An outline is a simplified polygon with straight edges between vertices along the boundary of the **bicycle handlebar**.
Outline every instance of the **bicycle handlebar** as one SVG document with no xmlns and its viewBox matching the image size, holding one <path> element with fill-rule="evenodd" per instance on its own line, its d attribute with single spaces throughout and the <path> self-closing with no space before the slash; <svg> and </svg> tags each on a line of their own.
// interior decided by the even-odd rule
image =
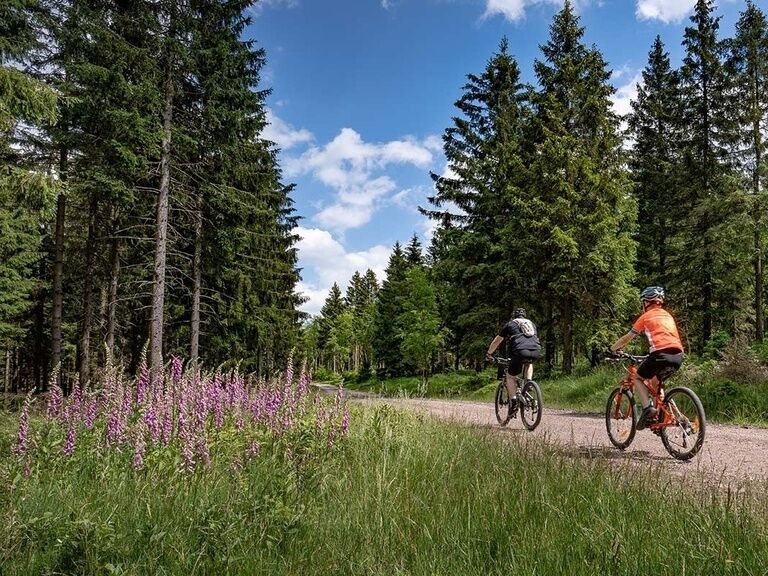
<svg viewBox="0 0 768 576">
<path fill-rule="evenodd" d="M 623 351 L 610 351 L 606 351 L 604 355 L 606 360 L 613 361 L 628 360 L 634 364 L 639 364 L 647 358 L 647 355 L 632 355 L 627 353 Z"/>
</svg>

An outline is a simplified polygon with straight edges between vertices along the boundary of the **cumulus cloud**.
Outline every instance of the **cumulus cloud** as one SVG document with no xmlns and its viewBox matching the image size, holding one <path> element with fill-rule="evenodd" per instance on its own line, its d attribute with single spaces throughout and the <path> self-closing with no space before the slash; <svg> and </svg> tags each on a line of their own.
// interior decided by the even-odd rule
<svg viewBox="0 0 768 576">
<path fill-rule="evenodd" d="M 676 22 L 680 22 L 695 6 L 696 0 L 637 0 L 636 17 L 641 20 L 648 20 L 657 19 L 665 23 Z"/>
<path fill-rule="evenodd" d="M 375 210 L 386 197 L 397 189 L 397 183 L 388 175 L 383 173 L 389 165 L 410 165 L 425 169 L 432 163 L 435 143 L 434 136 L 423 142 L 410 138 L 382 143 L 368 143 L 352 128 L 343 128 L 335 138 L 323 146 L 312 146 L 298 157 L 286 158 L 284 162 L 284 170 L 287 177 L 309 174 L 327 186 L 335 190 L 335 197 L 330 204 L 322 207 L 314 217 L 315 221 L 322 226 L 341 233 L 348 229 L 357 228 L 369 222 Z"/>
<path fill-rule="evenodd" d="M 319 313 L 332 285 L 335 281 L 344 293 L 353 274 L 358 271 L 362 274 L 369 268 L 373 270 L 380 282 L 384 277 L 384 273 L 391 253 L 391 247 L 376 245 L 363 251 L 349 252 L 326 229 L 297 227 L 294 231 L 300 238 L 297 244 L 299 259 L 299 267 L 312 270 L 316 280 L 310 283 L 302 282 L 298 284 L 297 291 L 307 297 L 308 301 L 302 306 L 302 310 L 311 314 Z"/>
<path fill-rule="evenodd" d="M 642 73 L 637 73 L 626 83 L 618 87 L 612 97 L 613 107 L 615 113 L 624 116 L 631 112 L 631 101 L 637 99 L 637 86 L 642 80 Z"/>
<path fill-rule="evenodd" d="M 527 7 L 538 4 L 550 4 L 562 6 L 564 2 L 563 0 L 486 0 L 486 7 L 481 19 L 486 19 L 498 15 L 502 15 L 508 20 L 514 22 L 523 18 Z M 576 9 L 587 4 L 591 1 L 589 0 L 577 0 L 572 3 Z M 602 5 L 599 1 L 597 5 Z"/>
<path fill-rule="evenodd" d="M 271 109 L 267 108 L 266 113 L 267 124 L 262 134 L 262 137 L 277 144 L 283 150 L 288 150 L 299 144 L 312 142 L 314 138 L 311 132 L 305 129 L 296 129 L 276 116 Z"/>
</svg>

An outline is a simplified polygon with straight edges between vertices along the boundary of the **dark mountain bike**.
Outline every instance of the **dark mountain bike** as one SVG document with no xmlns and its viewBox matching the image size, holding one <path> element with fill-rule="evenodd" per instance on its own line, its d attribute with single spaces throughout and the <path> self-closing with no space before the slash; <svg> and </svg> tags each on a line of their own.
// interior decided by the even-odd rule
<svg viewBox="0 0 768 576">
<path fill-rule="evenodd" d="M 542 393 L 538 384 L 531 379 L 518 378 L 517 393 L 510 403 L 509 393 L 505 383 L 505 373 L 501 378 L 495 394 L 495 412 L 497 420 L 501 426 L 506 426 L 510 420 L 520 414 L 521 420 L 526 429 L 532 431 L 538 426 L 541 420 L 543 407 Z M 508 358 L 494 357 L 492 362 L 497 365 L 508 366 L 510 360 Z M 529 363 L 525 363 L 523 373 L 525 375 L 525 368 Z"/>
<path fill-rule="evenodd" d="M 706 420 L 704 410 L 699 397 L 691 390 L 684 387 L 676 387 L 665 392 L 664 381 L 670 377 L 674 370 L 663 370 L 658 376 L 646 381 L 649 393 L 658 412 L 655 420 L 646 427 L 660 437 L 665 448 L 675 459 L 688 460 L 697 454 L 703 445 L 706 429 Z M 624 352 L 606 354 L 607 360 L 628 361 L 626 377 L 609 395 L 605 414 L 606 426 L 609 438 L 612 444 L 621 450 L 626 449 L 634 439 L 637 428 L 638 412 L 633 394 L 633 377 L 637 371 L 637 366 L 647 357 L 630 355 Z"/>
</svg>

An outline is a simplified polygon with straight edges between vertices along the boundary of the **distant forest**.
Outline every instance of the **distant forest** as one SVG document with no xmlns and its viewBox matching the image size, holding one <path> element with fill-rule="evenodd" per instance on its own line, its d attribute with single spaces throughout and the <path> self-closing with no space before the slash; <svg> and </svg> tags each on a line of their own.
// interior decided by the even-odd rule
<svg viewBox="0 0 768 576">
<path fill-rule="evenodd" d="M 539 328 L 545 351 L 544 368 L 570 373 L 578 360 L 595 364 L 605 346 L 627 331 L 639 309 L 639 289 L 646 285 L 664 285 L 689 353 L 697 354 L 730 340 L 762 341 L 765 332 L 763 262 L 766 248 L 765 139 L 768 128 L 768 26 L 765 15 L 753 2 L 746 2 L 732 38 L 721 38 L 715 3 L 698 0 L 683 37 L 684 57 L 680 68 L 674 68 L 660 37 L 652 44 L 631 113 L 622 119 L 612 109 L 611 71 L 598 48 L 584 44 L 584 29 L 568 0 L 551 22 L 549 38 L 533 64 L 537 85 L 522 84 L 519 67 L 504 38 L 482 72 L 469 74 L 453 120 L 442 136 L 449 170 L 432 176 L 436 191 L 422 210 L 437 226 L 430 246 L 423 252 L 415 237 L 407 247 L 396 246 L 380 288 L 369 273 L 353 278 L 344 298 L 335 286 L 322 311 L 305 333 L 305 347 L 317 364 L 334 370 L 372 368 L 392 375 L 480 364 L 488 344 L 515 307 L 524 307 Z"/>
<path fill-rule="evenodd" d="M 611 71 L 598 48 L 584 43 L 584 30 L 569 0 L 553 18 L 548 39 L 533 64 L 537 84 L 525 85 L 505 38 L 480 72 L 470 73 L 443 139 L 448 171 L 433 175 L 434 194 L 420 210 L 436 224 L 430 246 L 422 247 L 417 237 L 394 247 L 384 278 L 361 269 L 344 290 L 335 284 L 318 316 L 309 320 L 300 310 L 292 185 L 283 181 L 276 145 L 263 138 L 268 90 L 260 87 L 266 55 L 255 41 L 242 39 L 250 1 L 117 1 L 11 0 L 0 4 L 0 369 L 6 390 L 45 386 L 55 366 L 64 388 L 92 381 L 109 356 L 132 371 L 145 353 L 154 372 L 173 354 L 214 367 L 226 363 L 263 376 L 282 368 L 290 355 L 316 369 L 401 375 L 480 365 L 487 345 L 515 307 L 525 307 L 540 330 L 546 368 L 569 373 L 580 358 L 595 364 L 600 349 L 625 330 L 638 310 L 638 288 L 651 283 L 665 285 L 689 352 L 697 353 L 727 338 L 764 339 L 765 141 L 768 119 L 768 23 L 761 9 L 747 1 L 732 38 L 720 37 L 716 4 L 699 0 L 683 36 L 684 60 L 676 69 L 659 37 L 651 47 L 631 114 L 621 119 L 612 109 Z"/>
</svg>

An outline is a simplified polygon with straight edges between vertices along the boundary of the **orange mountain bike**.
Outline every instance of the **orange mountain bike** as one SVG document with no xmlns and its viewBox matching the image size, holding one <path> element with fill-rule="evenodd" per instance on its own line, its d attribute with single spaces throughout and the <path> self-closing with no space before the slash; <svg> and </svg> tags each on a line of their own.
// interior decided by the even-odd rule
<svg viewBox="0 0 768 576">
<path fill-rule="evenodd" d="M 666 392 L 664 382 L 675 370 L 663 370 L 658 376 L 645 381 L 651 398 L 658 413 L 655 421 L 648 424 L 647 428 L 660 437 L 665 448 L 675 459 L 688 460 L 698 453 L 704 441 L 706 426 L 704 409 L 698 396 L 690 389 L 683 387 L 675 387 Z M 633 394 L 633 377 L 637 371 L 637 366 L 647 357 L 630 355 L 624 352 L 616 352 L 605 357 L 610 360 L 628 360 L 627 373 L 624 379 L 609 395 L 605 414 L 606 426 L 609 438 L 612 444 L 621 450 L 627 449 L 636 435 L 638 412 Z"/>
</svg>

